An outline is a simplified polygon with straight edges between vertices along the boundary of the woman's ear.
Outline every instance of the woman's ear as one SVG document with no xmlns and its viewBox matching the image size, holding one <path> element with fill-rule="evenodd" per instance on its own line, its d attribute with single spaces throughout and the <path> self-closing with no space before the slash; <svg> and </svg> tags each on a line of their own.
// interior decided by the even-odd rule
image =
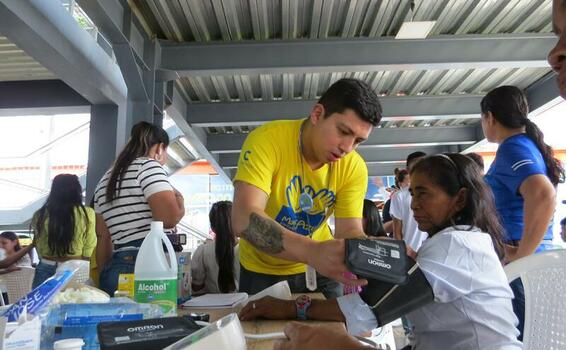
<svg viewBox="0 0 566 350">
<path fill-rule="evenodd" d="M 458 192 L 456 196 L 456 202 L 454 203 L 454 207 L 457 213 L 461 211 L 465 208 L 467 201 L 468 193 L 468 189 L 466 188 L 461 188 Z"/>
</svg>

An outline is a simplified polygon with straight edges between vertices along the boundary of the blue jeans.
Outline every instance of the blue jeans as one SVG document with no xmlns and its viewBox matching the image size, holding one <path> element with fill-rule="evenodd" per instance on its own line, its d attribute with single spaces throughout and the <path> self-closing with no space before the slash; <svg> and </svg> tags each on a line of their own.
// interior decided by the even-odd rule
<svg viewBox="0 0 566 350">
<path fill-rule="evenodd" d="M 114 253 L 109 263 L 105 265 L 100 274 L 99 280 L 100 288 L 113 297 L 115 291 L 117 290 L 119 274 L 134 274 L 135 263 L 138 252 L 138 250 L 127 250 Z"/>
<path fill-rule="evenodd" d="M 513 310 L 519 321 L 517 327 L 520 333 L 518 337 L 519 342 L 523 340 L 524 325 L 525 317 L 525 294 L 524 287 L 520 278 L 517 278 L 510 283 L 510 287 L 514 295 L 512 303 Z"/>
<path fill-rule="evenodd" d="M 50 277 L 54 275 L 56 271 L 57 266 L 55 265 L 49 265 L 44 263 L 40 261 L 35 270 L 35 273 L 32 285 L 32 289 L 34 289 Z"/>
</svg>

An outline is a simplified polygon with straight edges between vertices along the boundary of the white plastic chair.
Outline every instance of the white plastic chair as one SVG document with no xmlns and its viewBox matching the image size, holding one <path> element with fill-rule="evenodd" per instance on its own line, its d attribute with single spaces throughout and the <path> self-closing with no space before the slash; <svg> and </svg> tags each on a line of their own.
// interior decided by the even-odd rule
<svg viewBox="0 0 566 350">
<path fill-rule="evenodd" d="M 523 258 L 511 263 L 504 268 L 509 282 L 521 277 L 525 292 L 525 321 L 523 337 L 524 350 L 537 350 L 542 349 L 549 350 L 566 349 L 566 295 L 564 291 L 566 284 L 566 250 L 552 250 Z"/>
<path fill-rule="evenodd" d="M 390 323 L 382 327 L 372 330 L 372 335 L 368 338 L 376 344 L 378 349 L 391 350 L 396 350 L 396 346 L 395 341 L 392 324 Z"/>
<path fill-rule="evenodd" d="M 7 291 L 9 302 L 12 303 L 16 302 L 27 294 L 31 291 L 32 284 L 35 273 L 35 269 L 31 267 L 19 267 L 19 270 L 11 272 L 1 275 L 1 278 L 5 285 Z"/>
<path fill-rule="evenodd" d="M 69 268 L 76 270 L 70 282 L 77 284 L 85 284 L 90 278 L 90 262 L 85 260 L 69 260 L 57 266 L 57 271 L 63 270 Z"/>
</svg>

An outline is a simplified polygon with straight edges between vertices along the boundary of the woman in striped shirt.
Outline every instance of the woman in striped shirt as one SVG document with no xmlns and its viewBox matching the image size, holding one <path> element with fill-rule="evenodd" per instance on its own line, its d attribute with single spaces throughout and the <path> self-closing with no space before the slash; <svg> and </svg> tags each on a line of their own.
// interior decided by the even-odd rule
<svg viewBox="0 0 566 350">
<path fill-rule="evenodd" d="M 94 198 L 94 205 L 97 219 L 96 224 L 98 239 L 96 252 L 97 264 L 100 269 L 100 287 L 112 296 L 117 288 L 119 274 L 133 273 L 138 250 L 149 231 L 151 221 L 163 221 L 165 229 L 173 229 L 184 215 L 184 200 L 182 195 L 170 185 L 163 167 L 167 159 L 168 135 L 161 127 L 145 122 L 140 122 L 132 128 L 131 137 L 111 168 L 106 172 L 96 187 Z"/>
</svg>

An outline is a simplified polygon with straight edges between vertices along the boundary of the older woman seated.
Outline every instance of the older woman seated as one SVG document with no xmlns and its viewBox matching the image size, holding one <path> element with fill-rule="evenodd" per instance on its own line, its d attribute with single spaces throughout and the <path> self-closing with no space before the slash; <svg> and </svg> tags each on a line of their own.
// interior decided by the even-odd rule
<svg viewBox="0 0 566 350">
<path fill-rule="evenodd" d="M 504 252 L 500 237 L 502 230 L 496 215 L 492 196 L 484 182 L 478 168 L 467 156 L 457 154 L 431 156 L 421 159 L 411 170 L 411 207 L 420 230 L 428 232 L 429 237 L 420 248 L 416 261 L 419 267 L 410 275 L 408 284 L 398 286 L 385 293 L 377 293 L 382 283 L 371 281 L 361 294 L 353 294 L 333 300 L 312 300 L 302 295 L 296 302 L 266 298 L 247 305 L 240 313 L 241 320 L 250 320 L 258 317 L 290 319 L 294 318 L 328 320 L 346 322 L 350 334 L 359 334 L 370 329 L 382 326 L 405 314 L 414 326 L 414 350 L 431 349 L 521 349 L 521 344 L 517 339 L 516 319 L 510 302 L 513 297 L 501 264 Z M 275 349 L 356 349 L 361 346 L 354 338 L 346 334 L 332 334 L 322 329 L 292 325 L 287 328 L 288 339 L 277 344 Z"/>
</svg>

